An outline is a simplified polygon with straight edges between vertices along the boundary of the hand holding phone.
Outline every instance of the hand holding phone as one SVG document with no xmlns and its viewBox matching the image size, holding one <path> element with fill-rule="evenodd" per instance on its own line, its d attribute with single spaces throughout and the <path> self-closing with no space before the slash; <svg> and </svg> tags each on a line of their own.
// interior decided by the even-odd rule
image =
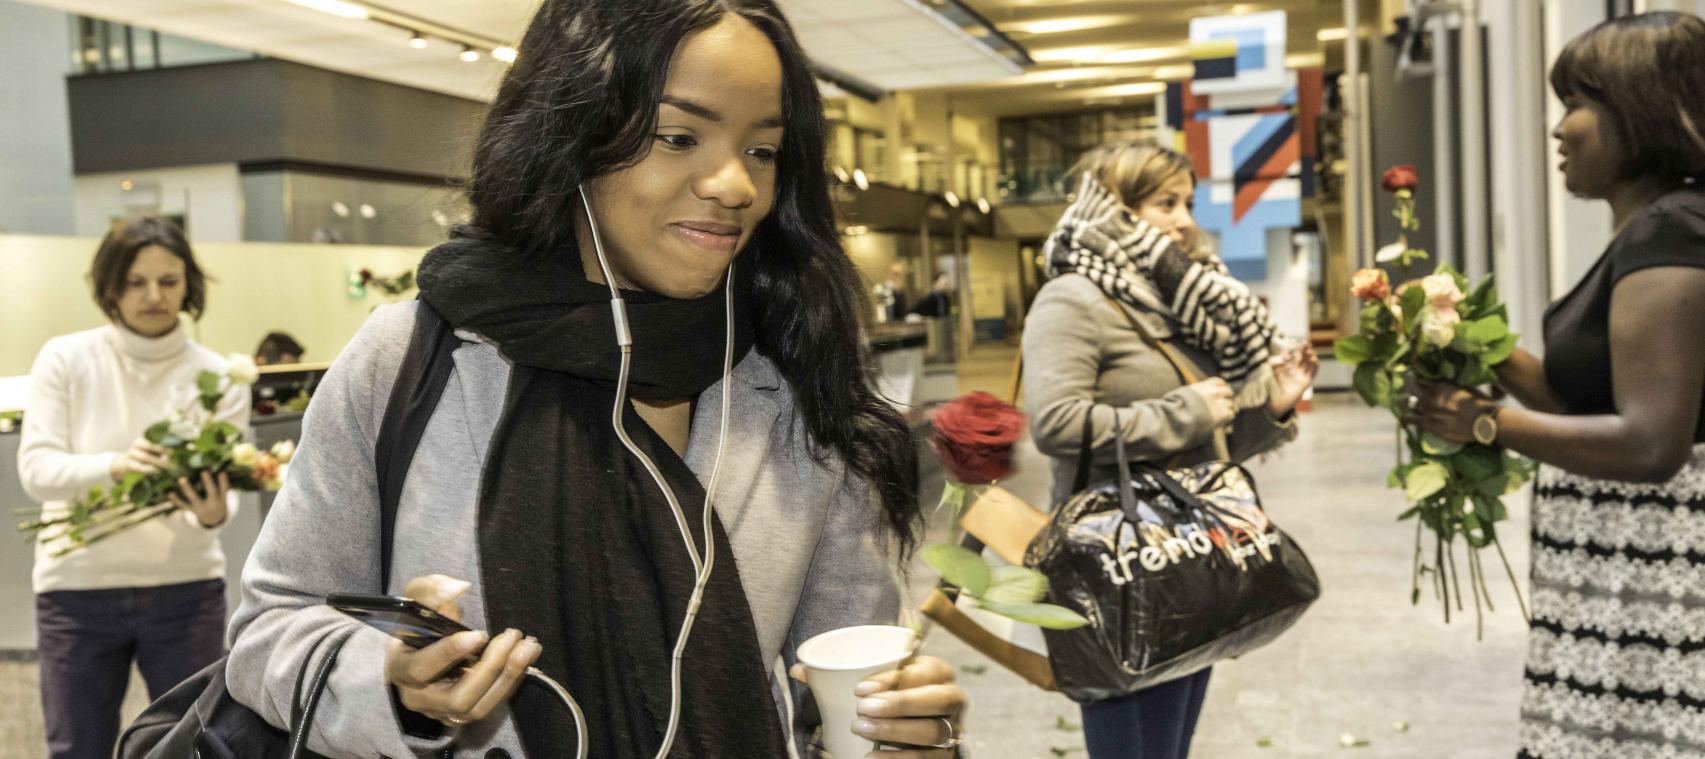
<svg viewBox="0 0 1705 759">
<path fill-rule="evenodd" d="M 386 680 L 395 686 L 403 707 L 455 727 L 485 718 L 498 706 L 508 701 L 541 651 L 539 642 L 512 629 L 493 637 L 462 625 L 455 599 L 469 587 L 468 583 L 437 574 L 412 579 L 403 590 L 407 598 L 338 596 L 328 599 L 331 604 L 394 636 L 385 659 Z"/>
</svg>

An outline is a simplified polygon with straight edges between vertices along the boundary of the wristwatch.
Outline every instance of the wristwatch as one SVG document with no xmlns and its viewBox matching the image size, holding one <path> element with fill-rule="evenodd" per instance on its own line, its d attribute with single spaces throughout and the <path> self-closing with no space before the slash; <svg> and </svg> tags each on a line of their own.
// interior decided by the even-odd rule
<svg viewBox="0 0 1705 759">
<path fill-rule="evenodd" d="M 1498 437 L 1499 427 L 1497 419 L 1500 407 L 1493 405 L 1488 405 L 1475 419 L 1472 426 L 1472 434 L 1476 442 L 1482 445 L 1490 446 L 1494 444 Z"/>
</svg>

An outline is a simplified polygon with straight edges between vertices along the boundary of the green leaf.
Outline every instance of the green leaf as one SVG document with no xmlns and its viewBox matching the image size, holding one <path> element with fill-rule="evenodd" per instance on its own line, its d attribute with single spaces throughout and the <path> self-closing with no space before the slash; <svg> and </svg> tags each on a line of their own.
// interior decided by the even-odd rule
<svg viewBox="0 0 1705 759">
<path fill-rule="evenodd" d="M 1055 729 L 1064 732 L 1081 732 L 1081 725 L 1070 722 L 1063 716 L 1057 716 L 1055 725 Z"/>
<path fill-rule="evenodd" d="M 1437 493 L 1445 487 L 1449 478 L 1449 470 L 1439 462 L 1430 461 L 1419 465 L 1409 473 L 1405 480 L 1405 492 L 1410 501 L 1419 502 Z"/>
<path fill-rule="evenodd" d="M 936 544 L 925 547 L 921 557 L 948 583 L 961 589 L 978 598 L 988 589 L 991 579 L 991 572 L 986 562 L 977 554 L 957 545 L 945 544 Z"/>
<path fill-rule="evenodd" d="M 1483 446 L 1475 445 L 1466 447 L 1452 459 L 1452 467 L 1465 479 L 1472 481 L 1481 481 L 1500 473 L 1503 468 L 1502 457 L 1493 449 Z"/>
<path fill-rule="evenodd" d="M 1488 345 L 1508 335 L 1510 330 L 1504 317 L 1493 315 L 1467 324 L 1466 337 L 1471 341 L 1480 345 Z"/>
<path fill-rule="evenodd" d="M 144 433 L 144 437 L 151 442 L 158 444 L 163 444 L 162 442 L 167 436 L 170 426 L 169 422 L 162 421 L 149 426 Z"/>
<path fill-rule="evenodd" d="M 1366 305 L 1361 311 L 1359 322 L 1361 331 L 1365 333 L 1377 333 L 1389 327 L 1390 317 L 1390 311 L 1385 305 L 1378 303 Z"/>
<path fill-rule="evenodd" d="M 1437 456 L 1450 456 L 1462 450 L 1464 444 L 1446 440 L 1437 436 L 1430 432 L 1423 432 L 1421 436 L 1421 443 L 1423 451 L 1430 455 Z"/>
<path fill-rule="evenodd" d="M 1088 620 L 1077 613 L 1063 607 L 1047 604 L 1007 604 L 983 601 L 978 602 L 985 610 L 1018 622 L 1033 624 L 1046 629 L 1065 630 L 1080 628 L 1089 624 Z"/>
<path fill-rule="evenodd" d="M 1518 336 L 1513 333 L 1508 333 L 1503 337 L 1490 343 L 1480 358 L 1486 366 L 1493 367 L 1503 363 L 1513 354 L 1518 342 Z"/>
<path fill-rule="evenodd" d="M 1389 405 L 1391 389 L 1391 376 L 1380 366 L 1373 363 L 1365 363 L 1357 366 L 1353 376 L 1353 385 L 1360 397 L 1370 406 L 1381 407 Z"/>
<path fill-rule="evenodd" d="M 1040 601 L 1047 592 L 1049 585 L 1047 578 L 1038 571 L 1018 566 L 1002 565 L 993 568 L 991 583 L 987 590 L 979 597 L 981 601 L 1008 604 L 1031 604 Z"/>
<path fill-rule="evenodd" d="M 1341 362 L 1351 365 L 1357 365 L 1366 362 L 1374 356 L 1374 343 L 1370 338 L 1360 335 L 1350 337 L 1334 342 L 1334 356 Z"/>
<path fill-rule="evenodd" d="M 197 376 L 196 385 L 202 396 L 220 396 L 220 375 L 211 371 L 204 370 Z"/>
<path fill-rule="evenodd" d="M 1423 288 L 1419 285 L 1413 285 L 1404 291 L 1401 300 L 1403 315 L 1403 321 L 1406 327 L 1419 324 L 1420 319 L 1425 303 L 1425 294 Z"/>
</svg>

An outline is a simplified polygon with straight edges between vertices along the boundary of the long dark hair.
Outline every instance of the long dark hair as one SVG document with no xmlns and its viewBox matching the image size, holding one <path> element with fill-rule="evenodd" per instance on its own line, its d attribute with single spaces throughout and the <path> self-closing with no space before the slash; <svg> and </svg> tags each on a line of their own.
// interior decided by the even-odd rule
<svg viewBox="0 0 1705 759">
<path fill-rule="evenodd" d="M 680 40 L 733 14 L 751 23 L 772 42 L 782 62 L 784 135 L 778 156 L 775 205 L 741 256 L 741 269 L 750 277 L 758 351 L 773 361 L 790 384 L 817 456 L 831 450 L 871 484 L 903 555 L 915 542 L 918 520 L 916 451 L 905 421 L 867 385 L 867 359 L 859 335 L 864 295 L 852 263 L 838 243 L 825 169 L 826 131 L 815 77 L 787 22 L 771 0 L 544 0 L 522 40 L 519 57 L 504 80 L 479 137 L 469 189 L 473 221 L 452 234 L 491 240 L 513 247 L 519 255 L 578 255 L 573 221 L 580 183 L 638 162 L 649 149 L 671 59 Z"/>
</svg>

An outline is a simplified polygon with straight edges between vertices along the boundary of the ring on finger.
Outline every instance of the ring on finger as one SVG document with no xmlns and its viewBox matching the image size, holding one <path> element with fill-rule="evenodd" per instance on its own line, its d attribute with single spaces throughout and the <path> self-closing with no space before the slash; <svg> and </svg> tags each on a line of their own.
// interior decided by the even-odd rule
<svg viewBox="0 0 1705 759">
<path fill-rule="evenodd" d="M 958 736 L 956 726 L 948 717 L 941 716 L 937 717 L 946 729 L 947 736 L 943 741 L 931 745 L 932 748 L 943 749 L 955 748 L 961 745 L 962 739 Z"/>
<path fill-rule="evenodd" d="M 443 718 L 445 722 L 458 727 L 466 725 L 469 721 L 460 715 L 451 715 L 447 715 Z"/>
</svg>

